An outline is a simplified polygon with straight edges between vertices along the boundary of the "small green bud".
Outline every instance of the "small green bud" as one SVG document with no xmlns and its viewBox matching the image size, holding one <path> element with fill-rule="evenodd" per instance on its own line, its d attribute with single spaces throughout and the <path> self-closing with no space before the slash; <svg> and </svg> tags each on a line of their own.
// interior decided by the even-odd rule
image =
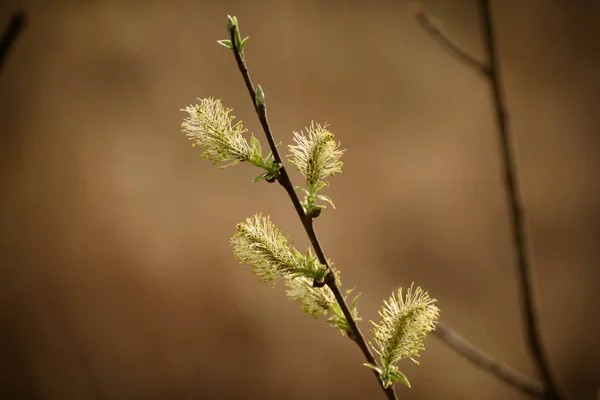
<svg viewBox="0 0 600 400">
<path fill-rule="evenodd" d="M 227 17 L 227 28 L 229 32 L 233 26 L 238 27 L 238 22 L 236 17 L 234 15 L 233 17 L 229 15 Z"/>
<path fill-rule="evenodd" d="M 265 105 L 265 95 L 263 90 L 261 86 L 259 85 L 257 86 L 256 95 L 256 100 L 255 98 L 256 104 L 257 106 L 261 105 Z"/>
</svg>

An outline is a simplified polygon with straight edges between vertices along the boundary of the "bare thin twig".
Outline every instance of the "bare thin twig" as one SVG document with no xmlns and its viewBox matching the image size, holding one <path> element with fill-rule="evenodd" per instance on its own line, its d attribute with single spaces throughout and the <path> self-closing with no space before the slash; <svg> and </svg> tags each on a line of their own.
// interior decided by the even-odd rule
<svg viewBox="0 0 600 400">
<path fill-rule="evenodd" d="M 523 375 L 509 366 L 494 359 L 466 340 L 449 326 L 439 321 L 436 327 L 434 334 L 446 344 L 477 366 L 509 384 L 530 395 L 541 398 L 544 394 L 544 389 L 542 384 Z"/>
<path fill-rule="evenodd" d="M 272 133 L 267 117 L 266 105 L 256 103 L 256 94 L 243 54 L 238 50 L 236 39 L 236 25 L 230 27 L 230 36 L 234 55 L 261 124 L 273 155 L 275 162 L 282 164 L 278 180 L 281 186 L 286 190 L 303 225 L 320 263 L 326 266 L 329 270 L 324 283 L 331 289 L 352 331 L 351 339 L 359 346 L 368 363 L 378 365 L 361 331 L 353 317 L 342 292 L 336 281 L 336 276 L 334 270 L 330 266 L 314 229 L 313 218 L 306 215 L 281 158 Z M 384 388 L 377 372 L 373 372 L 380 386 L 389 400 L 397 400 L 394 387 Z"/>
<path fill-rule="evenodd" d="M 4 32 L 0 41 L 0 73 L 4 65 L 6 59 L 12 46 L 22 31 L 25 23 L 25 11 L 20 10 L 15 12 L 11 18 L 7 27 Z"/>
<path fill-rule="evenodd" d="M 505 102 L 500 81 L 496 44 L 489 0 L 480 0 L 479 5 L 484 41 L 487 55 L 489 72 L 489 83 L 491 88 L 500 144 L 506 193 L 510 214 L 513 242 L 517 264 L 517 270 L 523 316 L 529 349 L 536 363 L 539 372 L 542 377 L 546 387 L 546 398 L 554 400 L 558 400 L 562 397 L 551 373 L 549 364 L 541 340 L 541 336 L 534 301 L 531 263 L 529 259 L 527 248 L 523 214 L 515 163 L 514 151 L 512 147 Z"/>
<path fill-rule="evenodd" d="M 414 4 L 413 2 L 411 9 L 417 21 L 430 36 L 452 55 L 479 73 L 485 76 L 489 75 L 489 69 L 485 62 L 480 60 L 449 37 L 441 28 L 436 20 L 430 16 L 420 4 Z"/>
<path fill-rule="evenodd" d="M 414 13 L 417 20 L 426 31 L 451 54 L 486 77 L 490 86 L 499 138 L 504 179 L 511 223 L 511 231 L 515 253 L 520 297 L 528 347 L 544 382 L 541 392 L 530 391 L 533 386 L 523 384 L 522 376 L 508 373 L 506 368 L 491 368 L 486 355 L 479 349 L 465 341 L 458 340 L 460 337 L 452 331 L 450 335 L 438 329 L 437 335 L 456 350 L 476 364 L 527 393 L 552 400 L 561 400 L 562 396 L 554 381 L 545 352 L 542 345 L 535 307 L 531 274 L 532 268 L 528 256 L 523 217 L 514 153 L 512 148 L 505 103 L 500 82 L 499 68 L 490 5 L 490 0 L 479 0 L 479 5 L 484 43 L 488 60 L 484 63 L 464 50 L 444 33 L 421 6 L 414 7 Z"/>
</svg>

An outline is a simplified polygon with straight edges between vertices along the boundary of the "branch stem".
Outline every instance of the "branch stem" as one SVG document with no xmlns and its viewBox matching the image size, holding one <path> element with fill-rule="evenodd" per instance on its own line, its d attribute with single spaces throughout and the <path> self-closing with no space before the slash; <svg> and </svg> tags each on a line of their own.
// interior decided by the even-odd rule
<svg viewBox="0 0 600 400">
<path fill-rule="evenodd" d="M 436 329 L 433 333 L 447 345 L 474 364 L 483 370 L 495 376 L 510 385 L 534 397 L 540 398 L 544 397 L 544 389 L 542 384 L 523 375 L 509 366 L 494 359 L 477 347 L 466 340 L 450 327 L 442 322 L 440 322 L 436 325 Z"/>
<path fill-rule="evenodd" d="M 288 194 L 301 221 L 308 237 L 320 263 L 326 266 L 329 271 L 324 282 L 332 291 L 351 329 L 352 338 L 360 348 L 368 363 L 378 365 L 367 343 L 365 338 L 353 317 L 351 311 L 341 290 L 336 281 L 336 276 L 334 271 L 330 266 L 316 233 L 313 222 L 313 218 L 307 216 L 295 190 L 277 147 L 267 117 L 267 110 L 265 104 L 256 104 L 256 92 L 247 68 L 244 56 L 238 49 L 236 41 L 236 25 L 230 27 L 230 36 L 234 55 L 240 72 L 243 78 L 273 155 L 274 161 L 282 165 L 278 181 Z M 377 372 L 373 372 L 380 386 L 389 400 L 397 400 L 394 387 L 384 388 Z"/>
<path fill-rule="evenodd" d="M 421 5 L 413 5 L 413 13 L 417 21 L 426 32 L 441 46 L 450 54 L 467 65 L 472 68 L 477 72 L 485 76 L 489 75 L 489 69 L 485 62 L 482 61 L 465 49 L 444 32 L 437 21 L 429 15 Z"/>
<path fill-rule="evenodd" d="M 500 80 L 499 67 L 493 23 L 491 13 L 490 0 L 479 0 L 479 6 L 484 42 L 487 54 L 489 75 L 488 79 L 492 94 L 495 116 L 499 138 L 505 187 L 510 216 L 513 244 L 515 252 L 521 307 L 529 349 L 539 372 L 545 384 L 545 397 L 550 400 L 558 400 L 562 398 L 552 375 L 545 351 L 541 342 L 541 336 L 535 306 L 532 277 L 532 270 L 527 248 L 523 214 L 523 210 L 516 170 L 514 151 L 512 145 L 507 113 Z"/>
<path fill-rule="evenodd" d="M 20 10 L 15 12 L 12 16 L 0 40 L 0 71 L 2 71 L 5 61 L 9 53 L 11 48 L 21 33 L 26 21 L 26 16 L 24 11 Z"/>
<path fill-rule="evenodd" d="M 486 56 L 486 61 L 481 61 L 465 50 L 440 29 L 431 16 L 420 6 L 415 6 L 413 11 L 417 20 L 427 33 L 452 55 L 485 77 L 490 87 L 499 140 L 503 175 L 510 218 L 511 232 L 515 257 L 522 314 L 528 348 L 535 363 L 539 374 L 545 384 L 539 389 L 540 385 L 489 358 L 486 354 L 460 337 L 450 328 L 440 324 L 436 333 L 445 342 L 477 365 L 525 392 L 550 400 L 559 400 L 563 398 L 552 375 L 547 357 L 541 341 L 541 335 L 536 312 L 532 278 L 532 268 L 527 249 L 522 203 L 517 176 L 517 170 L 504 97 L 500 79 L 499 66 L 493 20 L 491 13 L 490 0 L 479 0 L 479 10 Z"/>
</svg>

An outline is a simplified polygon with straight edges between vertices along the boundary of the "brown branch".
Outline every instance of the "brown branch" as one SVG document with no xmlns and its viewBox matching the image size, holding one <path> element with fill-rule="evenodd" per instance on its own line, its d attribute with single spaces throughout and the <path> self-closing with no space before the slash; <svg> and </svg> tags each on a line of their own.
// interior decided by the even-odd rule
<svg viewBox="0 0 600 400">
<path fill-rule="evenodd" d="M 313 218 L 306 215 L 289 176 L 286 170 L 274 139 L 267 117 L 266 105 L 257 103 L 255 90 L 246 65 L 244 55 L 239 51 L 236 40 L 236 28 L 234 24 L 230 29 L 230 37 L 234 55 L 240 72 L 243 78 L 268 142 L 275 161 L 281 164 L 280 175 L 277 180 L 287 192 L 302 223 L 313 248 L 321 264 L 325 265 L 329 270 L 324 282 L 332 291 L 352 331 L 350 337 L 360 348 L 368 363 L 378 365 L 361 331 L 353 317 L 348 305 L 337 282 L 334 270 L 330 266 L 314 229 Z M 389 400 L 397 400 L 394 387 L 384 388 L 377 372 L 373 372 L 380 386 Z"/>
<path fill-rule="evenodd" d="M 519 190 L 514 153 L 511 142 L 506 108 L 500 80 L 496 44 L 489 0 L 480 0 L 479 5 L 483 35 L 487 55 L 489 70 L 489 81 L 493 98 L 494 109 L 500 144 L 505 186 L 510 215 L 513 242 L 517 265 L 517 271 L 521 304 L 529 349 L 536 363 L 539 372 L 542 377 L 546 387 L 546 399 L 558 400 L 562 398 L 558 388 L 554 381 L 546 355 L 541 342 L 541 336 L 535 308 L 532 280 L 532 269 L 527 250 L 522 205 Z"/>
<path fill-rule="evenodd" d="M 489 69 L 485 62 L 480 60 L 462 47 L 448 36 L 441 28 L 438 22 L 425 11 L 424 7 L 419 4 L 413 3 L 411 5 L 411 9 L 417 21 L 430 36 L 444 48 L 447 52 L 479 73 L 485 76 L 489 75 Z"/>
<path fill-rule="evenodd" d="M 26 19 L 25 12 L 20 10 L 15 12 L 11 18 L 7 27 L 4 32 L 0 41 L 0 72 L 2 71 L 5 61 L 14 43 L 22 31 L 23 26 L 24 27 Z"/>
<path fill-rule="evenodd" d="M 511 231 L 516 260 L 520 299 L 528 346 L 544 384 L 538 396 L 553 400 L 559 400 L 563 398 L 554 381 L 541 341 L 534 301 L 532 282 L 532 268 L 528 257 L 522 209 L 514 153 L 512 148 L 506 109 L 500 81 L 498 60 L 489 0 L 479 0 L 479 5 L 484 43 L 486 48 L 487 62 L 482 62 L 462 48 L 445 34 L 421 6 L 415 6 L 413 11 L 417 20 L 426 31 L 451 54 L 486 77 L 489 83 L 493 99 L 493 103 L 500 144 L 503 173 L 511 223 Z M 445 342 L 476 364 L 523 391 L 533 394 L 535 393 L 526 389 L 534 386 L 522 386 L 522 376 L 513 373 L 507 374 L 505 369 L 491 368 L 495 363 L 479 349 L 467 342 L 458 340 L 459 336 L 452 330 L 450 335 L 445 335 L 444 328 L 437 334 Z"/>
<path fill-rule="evenodd" d="M 469 342 L 462 337 L 449 326 L 439 321 L 436 327 L 434 334 L 450 347 L 458 353 L 480 368 L 522 391 L 532 396 L 540 398 L 544 396 L 544 392 L 543 385 L 538 382 L 527 377 L 505 364 L 495 360 L 480 349 Z"/>
</svg>

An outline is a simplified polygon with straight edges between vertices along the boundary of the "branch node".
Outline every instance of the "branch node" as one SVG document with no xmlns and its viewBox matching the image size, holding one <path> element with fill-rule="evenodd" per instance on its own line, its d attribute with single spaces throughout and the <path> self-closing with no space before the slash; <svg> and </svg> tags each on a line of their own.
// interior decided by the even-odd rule
<svg viewBox="0 0 600 400">
<path fill-rule="evenodd" d="M 314 208 L 316 209 L 312 209 L 307 215 L 307 218 L 314 219 L 318 218 L 321 215 L 322 209 L 318 208 Z"/>
<path fill-rule="evenodd" d="M 420 4 L 412 2 L 410 6 L 411 11 L 417 21 L 426 32 L 440 45 L 450 54 L 460 61 L 464 63 L 486 77 L 490 75 L 490 66 L 485 62 L 480 60 L 465 49 L 455 41 L 446 33 L 442 29 L 438 20 L 428 14 L 424 7 Z"/>
</svg>

